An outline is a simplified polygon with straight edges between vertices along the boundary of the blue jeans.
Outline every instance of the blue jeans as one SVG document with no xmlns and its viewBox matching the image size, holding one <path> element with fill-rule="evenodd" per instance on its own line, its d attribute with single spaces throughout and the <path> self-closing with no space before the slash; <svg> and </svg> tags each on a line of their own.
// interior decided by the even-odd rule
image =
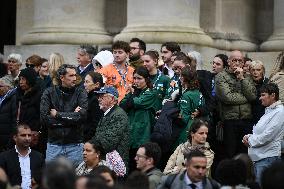
<svg viewBox="0 0 284 189">
<path fill-rule="evenodd" d="M 46 162 L 53 160 L 59 157 L 64 157 L 71 161 L 74 166 L 77 167 L 83 160 L 83 143 L 71 144 L 60 145 L 56 144 L 47 143 L 46 158 Z"/>
<path fill-rule="evenodd" d="M 261 182 L 261 175 L 264 170 L 265 169 L 275 162 L 276 161 L 281 160 L 281 157 L 276 156 L 274 157 L 270 157 L 262 159 L 258 161 L 254 162 L 254 167 L 256 178 L 256 182 L 260 184 Z"/>
</svg>

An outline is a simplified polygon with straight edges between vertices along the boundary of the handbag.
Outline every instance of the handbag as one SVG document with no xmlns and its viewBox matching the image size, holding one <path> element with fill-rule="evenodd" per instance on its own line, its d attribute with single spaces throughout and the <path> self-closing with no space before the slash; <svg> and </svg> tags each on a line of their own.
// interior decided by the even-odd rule
<svg viewBox="0 0 284 189">
<path fill-rule="evenodd" d="M 126 175 L 126 168 L 125 164 L 120 155 L 116 150 L 113 151 L 106 154 L 106 161 L 110 168 L 111 169 L 117 174 L 115 175 L 122 177 Z"/>
</svg>

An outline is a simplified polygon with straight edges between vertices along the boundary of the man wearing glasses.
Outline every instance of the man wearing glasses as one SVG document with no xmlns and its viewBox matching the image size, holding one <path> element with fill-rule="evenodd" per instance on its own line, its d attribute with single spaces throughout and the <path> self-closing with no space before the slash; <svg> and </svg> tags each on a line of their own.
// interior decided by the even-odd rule
<svg viewBox="0 0 284 189">
<path fill-rule="evenodd" d="M 251 103 L 256 97 L 256 90 L 252 79 L 249 75 L 245 75 L 243 68 L 244 64 L 244 58 L 241 52 L 237 50 L 232 51 L 229 57 L 228 62 L 229 67 L 225 69 L 217 75 L 215 79 L 216 83 L 216 96 L 220 103 L 219 110 L 221 118 L 224 124 L 224 131 L 223 140 L 227 157 L 230 158 L 239 153 L 247 153 L 247 149 L 242 143 L 242 136 L 252 132 L 252 121 Z"/>
<path fill-rule="evenodd" d="M 129 62 L 130 66 L 134 68 L 135 69 L 140 66 L 143 66 L 143 60 L 141 60 L 141 56 L 143 56 L 146 51 L 146 46 L 145 42 L 138 38 L 132 38 L 130 41 L 130 45 L 129 43 L 130 49 Z"/>
<path fill-rule="evenodd" d="M 135 159 L 137 166 L 136 164 L 137 169 L 144 173 L 148 176 L 150 187 L 148 188 L 153 189 L 157 188 L 157 187 L 160 182 L 161 178 L 163 174 L 160 170 L 156 168 L 157 163 L 160 161 L 161 155 L 161 150 L 158 144 L 156 143 L 149 142 L 142 145 L 141 145 L 136 154 Z"/>
</svg>

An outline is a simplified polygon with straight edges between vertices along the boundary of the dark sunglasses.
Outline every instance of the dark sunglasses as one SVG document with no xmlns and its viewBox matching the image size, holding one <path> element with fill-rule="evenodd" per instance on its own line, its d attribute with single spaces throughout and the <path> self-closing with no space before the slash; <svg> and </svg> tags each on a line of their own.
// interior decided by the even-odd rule
<svg viewBox="0 0 284 189">
<path fill-rule="evenodd" d="M 34 68 L 35 66 L 36 65 L 25 63 L 27 64 L 25 64 L 27 68 Z"/>
</svg>

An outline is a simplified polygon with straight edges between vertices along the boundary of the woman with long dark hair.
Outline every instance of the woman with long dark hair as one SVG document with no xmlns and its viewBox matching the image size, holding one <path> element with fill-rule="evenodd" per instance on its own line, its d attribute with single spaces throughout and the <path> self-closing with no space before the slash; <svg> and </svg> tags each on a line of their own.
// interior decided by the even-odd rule
<svg viewBox="0 0 284 189">
<path fill-rule="evenodd" d="M 150 79 L 150 75 L 148 71 L 145 67 L 138 67 L 134 73 L 134 87 L 129 87 L 129 91 L 125 98 L 120 102 L 120 106 L 127 112 L 129 120 L 130 132 L 130 163 L 129 168 L 133 170 L 135 165 L 134 158 L 136 153 L 139 146 L 149 141 L 150 141 L 151 128 L 154 124 L 155 120 L 155 113 L 158 109 L 159 105 L 157 91 L 152 89 L 152 84 Z"/>
<path fill-rule="evenodd" d="M 214 152 L 211 150 L 208 142 L 206 142 L 208 134 L 208 126 L 207 122 L 201 121 L 203 120 L 196 119 L 192 124 L 189 130 L 188 131 L 187 140 L 186 142 L 181 144 L 176 148 L 174 152 L 170 157 L 164 170 L 164 174 L 172 174 L 180 172 L 180 171 L 185 169 L 185 161 L 184 154 L 190 152 L 191 150 L 198 149 L 202 151 L 205 155 L 207 159 L 207 177 L 210 173 L 210 168 L 213 162 L 214 156 Z"/>
</svg>

